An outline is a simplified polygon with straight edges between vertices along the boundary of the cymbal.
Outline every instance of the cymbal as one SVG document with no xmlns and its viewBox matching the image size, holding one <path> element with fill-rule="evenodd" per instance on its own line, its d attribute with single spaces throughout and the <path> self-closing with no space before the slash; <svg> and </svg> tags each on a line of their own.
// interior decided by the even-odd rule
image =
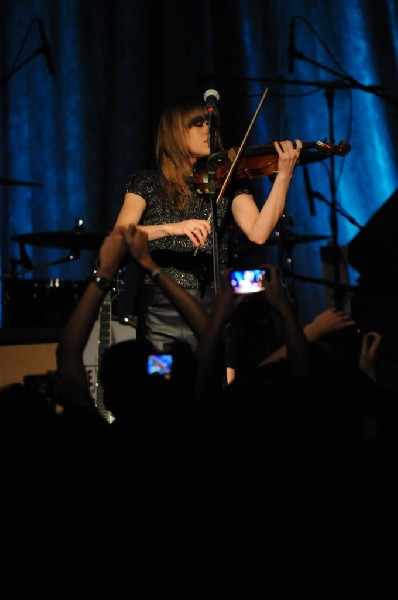
<svg viewBox="0 0 398 600">
<path fill-rule="evenodd" d="M 288 232 L 277 234 L 273 237 L 269 239 L 266 243 L 270 245 L 275 245 L 280 243 L 283 246 L 291 246 L 298 243 L 304 243 L 318 241 L 326 240 L 332 237 L 329 235 L 305 234 L 298 234 L 291 232 Z"/>
<path fill-rule="evenodd" d="M 36 246 L 57 248 L 80 249 L 99 249 L 106 235 L 87 231 L 72 230 L 70 231 L 39 232 L 35 233 L 19 234 L 12 237 L 10 240 Z"/>
<path fill-rule="evenodd" d="M 11 179 L 0 177 L 0 185 L 7 185 L 26 186 L 43 187 L 43 184 L 34 182 L 26 181 Z"/>
</svg>

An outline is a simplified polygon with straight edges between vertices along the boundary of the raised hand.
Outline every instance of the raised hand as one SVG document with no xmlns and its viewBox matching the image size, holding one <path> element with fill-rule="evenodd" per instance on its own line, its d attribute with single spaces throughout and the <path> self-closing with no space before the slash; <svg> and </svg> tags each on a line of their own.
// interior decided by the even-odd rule
<svg viewBox="0 0 398 600">
<path fill-rule="evenodd" d="M 372 331 L 373 332 L 368 332 L 363 335 L 359 359 L 359 368 L 377 384 L 376 367 L 375 363 L 382 337 L 378 332 Z"/>
</svg>

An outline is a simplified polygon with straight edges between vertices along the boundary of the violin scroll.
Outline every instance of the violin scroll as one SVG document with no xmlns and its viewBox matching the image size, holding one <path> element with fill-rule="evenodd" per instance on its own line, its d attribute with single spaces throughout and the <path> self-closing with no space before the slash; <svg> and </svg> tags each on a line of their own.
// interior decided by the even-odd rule
<svg viewBox="0 0 398 600">
<path fill-rule="evenodd" d="M 332 144 L 324 140 L 323 142 L 317 141 L 312 143 L 317 150 L 317 151 L 328 156 L 334 155 L 341 156 L 345 156 L 349 153 L 351 149 L 351 145 L 346 141 L 340 141 L 338 145 Z"/>
</svg>

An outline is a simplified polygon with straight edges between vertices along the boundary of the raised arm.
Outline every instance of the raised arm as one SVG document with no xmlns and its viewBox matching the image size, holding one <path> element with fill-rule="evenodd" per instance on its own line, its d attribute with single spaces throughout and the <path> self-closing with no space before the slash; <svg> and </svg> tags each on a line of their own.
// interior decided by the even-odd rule
<svg viewBox="0 0 398 600">
<path fill-rule="evenodd" d="M 234 293 L 229 281 L 229 271 L 226 271 L 221 282 L 221 289 L 217 294 L 211 311 L 209 316 L 208 325 L 199 343 L 197 350 L 198 366 L 196 380 L 196 389 L 198 398 L 202 403 L 207 404 L 211 401 L 212 397 L 222 391 L 226 384 L 229 384 L 234 375 L 230 370 L 226 369 L 226 352 L 224 335 L 224 330 L 225 326 L 232 315 L 237 305 L 243 300 L 243 296 L 237 297 Z"/>
<path fill-rule="evenodd" d="M 304 326 L 303 331 L 305 336 L 310 344 L 315 343 L 328 334 L 354 326 L 355 322 L 349 314 L 335 308 L 329 308 L 315 316 L 311 322 Z M 269 364 L 287 356 L 287 349 L 285 344 L 261 361 L 261 365 Z"/>
<path fill-rule="evenodd" d="M 89 281 L 86 288 L 70 316 L 64 328 L 56 351 L 57 373 L 61 386 L 77 386 L 82 391 L 89 391 L 86 372 L 83 360 L 83 353 L 99 311 L 102 302 L 106 294 L 112 288 L 113 281 L 126 250 L 126 242 L 120 233 L 113 231 L 105 238 L 99 252 L 99 265 L 96 273 L 97 283 L 93 280 Z"/>
<path fill-rule="evenodd" d="M 264 298 L 276 311 L 280 317 L 285 339 L 284 352 L 289 364 L 292 375 L 300 377 L 305 377 L 310 375 L 310 361 L 309 344 L 307 339 L 286 294 L 277 271 L 273 265 L 266 264 L 270 275 L 266 285 L 266 290 L 264 293 Z M 266 358 L 259 366 L 271 362 Z"/>
</svg>

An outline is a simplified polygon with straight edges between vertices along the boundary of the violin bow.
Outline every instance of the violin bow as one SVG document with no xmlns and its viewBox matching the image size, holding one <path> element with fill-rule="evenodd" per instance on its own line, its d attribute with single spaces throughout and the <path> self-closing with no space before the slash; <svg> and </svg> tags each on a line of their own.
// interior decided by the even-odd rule
<svg viewBox="0 0 398 600">
<path fill-rule="evenodd" d="M 249 125 L 239 148 L 233 160 L 230 168 L 226 176 L 217 198 L 216 201 L 217 206 L 220 202 L 226 189 L 230 182 L 234 172 L 242 154 L 247 142 L 247 139 L 250 133 L 260 111 L 265 99 L 268 92 L 269 88 L 267 87 L 264 92 Z M 212 215 L 210 214 L 207 220 L 208 224 L 211 221 Z M 194 255 L 196 255 L 199 249 L 198 246 L 195 250 Z"/>
<path fill-rule="evenodd" d="M 239 148 L 236 154 L 229 170 L 226 176 L 217 198 L 216 205 L 220 203 L 226 189 L 230 182 L 234 172 L 242 154 L 247 142 L 247 139 L 250 133 L 260 111 L 263 104 L 269 88 L 267 87 L 264 92 L 262 96 L 254 114 L 246 132 Z M 208 223 L 210 221 L 211 215 L 210 215 L 208 219 Z"/>
</svg>

